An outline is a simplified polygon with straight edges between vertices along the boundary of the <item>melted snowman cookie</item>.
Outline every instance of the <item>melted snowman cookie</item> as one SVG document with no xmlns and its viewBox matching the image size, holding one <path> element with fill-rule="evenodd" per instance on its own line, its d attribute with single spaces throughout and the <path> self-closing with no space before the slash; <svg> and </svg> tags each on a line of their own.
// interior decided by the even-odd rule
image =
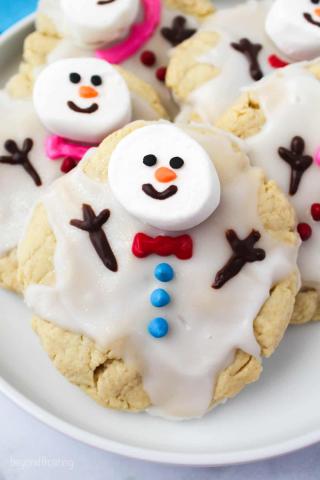
<svg viewBox="0 0 320 480">
<path fill-rule="evenodd" d="M 174 104 L 164 83 L 169 50 L 195 33 L 201 20 L 213 12 L 213 8 L 209 0 L 133 0 L 117 0 L 105 2 L 94 0 L 43 0 L 39 3 L 37 32 L 29 37 L 25 44 L 25 64 L 22 68 L 22 75 L 27 75 L 30 82 L 40 64 L 50 63 L 59 59 L 83 56 L 97 56 L 113 64 L 121 65 L 155 87 L 168 111 L 175 113 Z M 10 88 L 14 88 L 19 76 L 11 83 Z"/>
<path fill-rule="evenodd" d="M 33 94 L 33 103 L 29 97 L 23 100 L 14 99 L 2 91 L 0 97 L 1 110 L 5 120 L 0 128 L 0 168 L 1 174 L 0 205 L 0 225 L 1 229 L 0 250 L 0 284 L 18 291 L 19 287 L 16 276 L 15 248 L 22 233 L 23 227 L 30 210 L 44 189 L 57 177 L 71 170 L 92 147 L 96 147 L 103 138 L 134 119 L 157 119 L 167 115 L 154 92 L 149 92 L 156 101 L 152 104 L 148 103 L 139 92 L 140 84 L 132 75 L 120 70 L 99 59 L 90 58 L 86 59 L 69 59 L 54 63 L 43 70 L 36 82 Z"/>
<path fill-rule="evenodd" d="M 195 119 L 212 123 L 236 100 L 242 88 L 254 83 L 266 75 L 297 60 L 313 58 L 320 54 L 320 28 L 309 22 L 305 17 L 316 18 L 320 11 L 312 0 L 275 0 L 250 0 L 234 7 L 220 10 L 203 24 L 196 35 L 176 48 L 171 59 L 166 79 L 167 84 L 173 92 L 174 96 L 182 107 L 181 120 Z"/>
<path fill-rule="evenodd" d="M 174 418 L 201 417 L 215 404 L 238 393 L 246 384 L 256 380 L 261 373 L 260 354 L 270 356 L 277 346 L 291 317 L 297 288 L 296 258 L 299 243 L 294 231 L 294 214 L 285 197 L 272 182 L 266 182 L 261 171 L 251 167 L 239 144 L 218 130 L 193 127 L 178 127 L 166 122 L 153 123 L 135 122 L 110 136 L 72 172 L 55 183 L 37 206 L 19 248 L 20 278 L 24 285 L 26 302 L 35 312 L 34 326 L 55 365 L 63 374 L 104 406 L 135 411 L 147 409 L 151 413 Z M 42 265 L 42 275 L 33 267 Z"/>
<path fill-rule="evenodd" d="M 296 211 L 299 223 L 298 228 L 302 241 L 298 262 L 302 277 L 303 288 L 298 297 L 293 323 L 299 323 L 319 319 L 320 261 L 319 251 L 320 233 L 320 192 L 319 188 L 320 174 L 320 149 L 318 125 L 320 94 L 320 64 L 316 62 L 297 64 L 286 68 L 263 80 L 247 91 L 241 98 L 218 122 L 219 126 L 232 132 L 245 139 L 252 163 L 264 169 L 269 177 L 275 180 L 287 194 Z"/>
</svg>

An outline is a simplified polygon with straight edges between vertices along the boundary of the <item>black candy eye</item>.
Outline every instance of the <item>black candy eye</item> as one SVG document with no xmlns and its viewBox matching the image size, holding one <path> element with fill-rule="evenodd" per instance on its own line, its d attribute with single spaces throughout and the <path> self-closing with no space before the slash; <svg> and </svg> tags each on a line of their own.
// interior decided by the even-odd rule
<svg viewBox="0 0 320 480">
<path fill-rule="evenodd" d="M 143 162 L 146 166 L 150 167 L 154 166 L 157 162 L 157 157 L 155 155 L 151 154 L 144 156 L 143 161 Z"/>
<path fill-rule="evenodd" d="M 174 169 L 180 169 L 184 164 L 184 160 L 182 158 L 178 157 L 173 157 L 170 161 L 170 166 Z"/>
<path fill-rule="evenodd" d="M 91 78 L 91 83 L 95 86 L 100 86 L 102 83 L 102 78 L 98 75 L 93 75 Z"/>
<path fill-rule="evenodd" d="M 319 4 L 319 0 L 311 0 L 311 3 L 315 4 Z"/>
<path fill-rule="evenodd" d="M 80 82 L 81 80 L 81 76 L 77 73 L 73 72 L 75 73 L 70 73 L 69 78 L 72 83 L 76 84 Z"/>
</svg>

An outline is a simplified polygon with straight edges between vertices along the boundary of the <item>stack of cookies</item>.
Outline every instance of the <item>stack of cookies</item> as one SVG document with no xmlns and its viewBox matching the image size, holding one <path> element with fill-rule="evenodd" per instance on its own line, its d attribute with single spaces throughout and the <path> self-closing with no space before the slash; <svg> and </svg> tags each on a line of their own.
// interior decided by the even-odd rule
<svg viewBox="0 0 320 480">
<path fill-rule="evenodd" d="M 289 324 L 319 320 L 320 255 L 317 246 L 320 236 L 320 140 L 317 135 L 320 97 L 320 5 L 320 0 L 240 0 L 237 6 L 220 8 L 209 0 L 39 0 L 35 32 L 26 39 L 20 69 L 0 94 L 0 106 L 5 120 L 0 127 L 0 285 L 16 292 L 32 311 L 32 325 L 48 355 L 61 374 L 105 407 L 135 412 L 142 411 L 174 420 L 201 417 L 260 377 L 263 357 L 270 357 L 281 341 Z"/>
</svg>

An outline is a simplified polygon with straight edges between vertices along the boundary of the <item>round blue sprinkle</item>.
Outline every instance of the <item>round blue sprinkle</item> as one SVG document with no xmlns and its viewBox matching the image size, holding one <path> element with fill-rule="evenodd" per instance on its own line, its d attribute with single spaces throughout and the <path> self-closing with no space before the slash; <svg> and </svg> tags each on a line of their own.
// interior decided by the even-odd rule
<svg viewBox="0 0 320 480">
<path fill-rule="evenodd" d="M 161 338 L 167 335 L 169 328 L 168 322 L 164 318 L 158 317 L 156 318 L 155 318 L 150 322 L 148 326 L 148 330 L 149 334 L 155 338 Z"/>
<path fill-rule="evenodd" d="M 172 267 L 167 263 L 162 263 L 157 265 L 155 269 L 154 274 L 156 278 L 157 279 L 162 282 L 170 282 L 174 277 L 174 272 Z"/>
<path fill-rule="evenodd" d="M 161 289 L 155 289 L 151 294 L 150 298 L 151 304 L 155 307 L 163 307 L 169 304 L 171 300 L 170 296 L 165 290 Z"/>
</svg>

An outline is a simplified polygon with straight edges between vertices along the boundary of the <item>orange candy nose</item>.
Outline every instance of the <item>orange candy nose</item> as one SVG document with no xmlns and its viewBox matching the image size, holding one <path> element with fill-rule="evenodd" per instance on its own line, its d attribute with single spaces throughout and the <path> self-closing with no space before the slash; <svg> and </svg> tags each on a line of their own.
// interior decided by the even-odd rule
<svg viewBox="0 0 320 480">
<path fill-rule="evenodd" d="M 156 170 L 155 175 L 156 179 L 160 182 L 166 183 L 172 181 L 176 179 L 177 177 L 176 173 L 172 170 L 166 167 L 161 167 Z"/>
<path fill-rule="evenodd" d="M 81 86 L 79 90 L 79 93 L 80 97 L 85 98 L 93 98 L 98 96 L 98 93 L 96 89 L 90 86 Z"/>
<path fill-rule="evenodd" d="M 320 17 L 320 8 L 316 8 L 314 11 L 315 14 Z"/>
</svg>

